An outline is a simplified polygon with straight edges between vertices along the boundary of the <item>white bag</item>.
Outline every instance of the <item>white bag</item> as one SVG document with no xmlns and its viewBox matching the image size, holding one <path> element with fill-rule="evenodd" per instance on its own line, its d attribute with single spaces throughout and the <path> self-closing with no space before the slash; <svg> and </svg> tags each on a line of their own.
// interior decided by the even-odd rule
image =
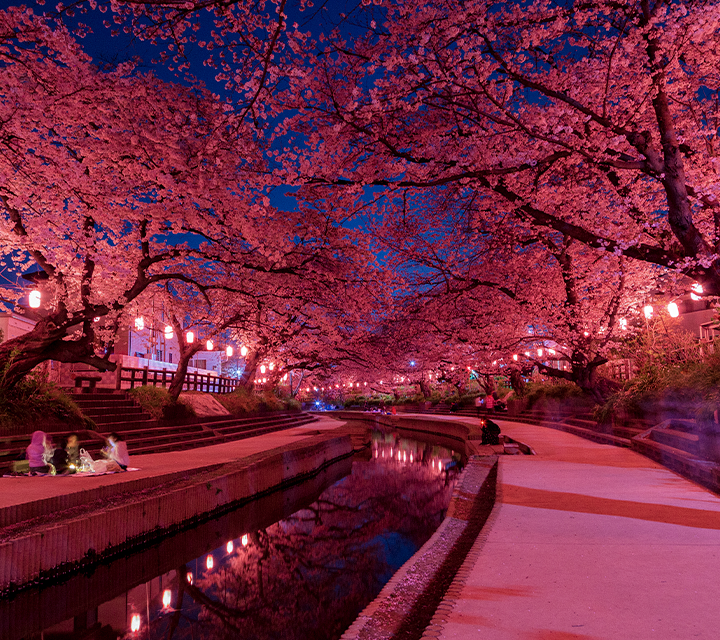
<svg viewBox="0 0 720 640">
<path fill-rule="evenodd" d="M 84 449 L 80 449 L 80 467 L 79 471 L 84 472 L 95 472 L 95 464 L 90 454 Z"/>
</svg>

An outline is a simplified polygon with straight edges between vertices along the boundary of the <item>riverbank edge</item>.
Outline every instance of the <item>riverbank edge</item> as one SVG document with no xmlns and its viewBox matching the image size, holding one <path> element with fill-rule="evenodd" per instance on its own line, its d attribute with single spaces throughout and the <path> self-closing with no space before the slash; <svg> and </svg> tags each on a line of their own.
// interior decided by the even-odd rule
<svg viewBox="0 0 720 640">
<path fill-rule="evenodd" d="M 354 454 L 351 438 L 347 435 L 314 436 L 308 441 L 287 445 L 233 462 L 217 465 L 203 473 L 194 473 L 180 482 L 173 475 L 172 482 L 145 492 L 128 502 L 133 495 L 125 494 L 123 504 L 104 506 L 102 498 L 86 508 L 68 510 L 69 517 L 63 520 L 62 512 L 56 513 L 55 521 L 31 527 L 0 544 L 0 596 L 7 596 L 24 589 L 55 580 L 71 572 L 90 567 L 133 549 L 149 544 L 170 534 L 236 508 L 247 501 L 310 477 L 334 462 Z"/>
<path fill-rule="evenodd" d="M 431 623 L 436 612 L 481 531 L 495 504 L 498 461 L 498 455 L 470 455 L 452 495 L 445 519 L 427 542 L 397 571 L 377 596 L 360 614 L 342 636 L 340 640 L 408 640 L 421 637 Z M 332 415 L 342 420 L 360 420 L 380 427 L 395 428 L 441 436 L 463 442 L 469 453 L 474 447 L 469 440 L 471 425 L 460 421 L 440 420 L 422 416 L 391 416 L 348 411 L 336 411 Z"/>
</svg>

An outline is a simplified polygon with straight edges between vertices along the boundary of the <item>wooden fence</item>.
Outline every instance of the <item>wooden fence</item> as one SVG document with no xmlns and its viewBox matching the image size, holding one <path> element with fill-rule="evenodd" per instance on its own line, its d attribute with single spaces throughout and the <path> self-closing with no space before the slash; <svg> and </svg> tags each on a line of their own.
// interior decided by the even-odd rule
<svg viewBox="0 0 720 640">
<path fill-rule="evenodd" d="M 167 388 L 172 382 L 176 372 L 165 370 L 155 370 L 148 367 L 142 368 L 125 367 L 120 365 L 115 372 L 115 390 L 132 389 L 138 386 L 150 386 Z M 239 379 L 187 372 L 183 386 L 184 391 L 197 391 L 222 394 L 234 391 L 240 383 Z"/>
</svg>

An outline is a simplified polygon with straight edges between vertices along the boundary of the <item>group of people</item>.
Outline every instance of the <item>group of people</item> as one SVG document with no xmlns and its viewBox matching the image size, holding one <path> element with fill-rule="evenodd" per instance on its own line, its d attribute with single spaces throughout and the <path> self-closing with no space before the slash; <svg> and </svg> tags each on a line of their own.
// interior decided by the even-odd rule
<svg viewBox="0 0 720 640">
<path fill-rule="evenodd" d="M 50 436 L 41 430 L 33 432 L 30 445 L 26 449 L 26 458 L 29 464 L 29 470 L 31 474 L 46 474 L 67 475 L 80 471 L 83 467 L 78 435 L 73 433 L 63 439 L 55 447 Z M 116 433 L 112 433 L 107 436 L 102 453 L 105 459 L 103 472 L 126 470 L 130 464 L 127 446 L 122 437 Z"/>
</svg>

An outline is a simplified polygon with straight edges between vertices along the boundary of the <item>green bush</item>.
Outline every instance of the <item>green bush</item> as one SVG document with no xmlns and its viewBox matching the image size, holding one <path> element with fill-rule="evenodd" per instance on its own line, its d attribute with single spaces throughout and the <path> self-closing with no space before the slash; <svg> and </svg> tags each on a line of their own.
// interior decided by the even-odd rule
<svg viewBox="0 0 720 640">
<path fill-rule="evenodd" d="M 232 393 L 226 394 L 214 394 L 214 397 L 228 410 L 230 414 L 235 416 L 252 415 L 258 412 L 260 407 L 260 399 L 247 389 L 243 387 L 237 387 Z"/>
<path fill-rule="evenodd" d="M 285 400 L 284 399 L 285 409 L 289 411 L 300 411 L 302 407 L 301 402 L 294 398 L 289 398 Z"/>
<path fill-rule="evenodd" d="M 30 432 L 37 429 L 47 430 L 48 423 L 54 421 L 74 430 L 96 430 L 97 426 L 91 419 L 84 416 L 76 403 L 60 389 L 50 382 L 43 374 L 32 372 L 13 388 L 0 393 L 0 429 L 5 433 L 19 433 Z"/>
<path fill-rule="evenodd" d="M 259 397 L 259 406 L 262 411 L 280 411 L 284 410 L 285 406 L 282 400 L 272 393 L 268 391 Z"/>
<path fill-rule="evenodd" d="M 146 412 L 152 416 L 155 420 L 164 420 L 173 421 L 186 419 L 196 416 L 194 409 L 180 400 L 173 401 L 166 388 L 145 385 L 130 390 L 130 394 L 142 408 Z"/>
</svg>

